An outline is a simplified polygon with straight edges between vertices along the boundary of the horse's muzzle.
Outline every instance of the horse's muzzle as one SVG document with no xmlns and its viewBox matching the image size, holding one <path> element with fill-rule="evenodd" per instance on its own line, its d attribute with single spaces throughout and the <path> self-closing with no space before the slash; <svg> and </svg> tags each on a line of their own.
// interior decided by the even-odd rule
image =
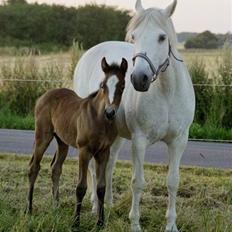
<svg viewBox="0 0 232 232">
<path fill-rule="evenodd" d="M 131 82 L 133 86 L 136 91 L 144 92 L 148 91 L 150 84 L 150 78 L 145 74 L 137 75 L 133 73 L 131 75 Z"/>
<path fill-rule="evenodd" d="M 108 120 L 113 120 L 115 118 L 116 114 L 116 110 L 112 108 L 106 108 L 105 111 L 105 115 Z"/>
</svg>

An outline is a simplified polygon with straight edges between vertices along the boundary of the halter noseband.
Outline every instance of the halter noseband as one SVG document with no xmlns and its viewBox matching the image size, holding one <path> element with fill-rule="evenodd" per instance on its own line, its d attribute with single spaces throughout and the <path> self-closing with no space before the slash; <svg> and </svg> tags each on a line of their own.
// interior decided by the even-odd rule
<svg viewBox="0 0 232 232">
<path fill-rule="evenodd" d="M 168 67 L 170 63 L 169 58 L 170 60 L 171 54 L 177 61 L 182 62 L 183 62 L 183 60 L 176 57 L 173 52 L 171 48 L 170 42 L 169 44 L 169 49 L 168 56 L 164 62 L 160 65 L 159 65 L 157 69 L 155 67 L 149 57 L 148 57 L 146 53 L 139 53 L 135 54 L 133 58 L 132 57 L 133 64 L 134 64 L 137 57 L 139 57 L 146 60 L 149 65 L 153 75 L 151 82 L 154 82 L 157 78 L 160 72 L 165 72 Z"/>
</svg>

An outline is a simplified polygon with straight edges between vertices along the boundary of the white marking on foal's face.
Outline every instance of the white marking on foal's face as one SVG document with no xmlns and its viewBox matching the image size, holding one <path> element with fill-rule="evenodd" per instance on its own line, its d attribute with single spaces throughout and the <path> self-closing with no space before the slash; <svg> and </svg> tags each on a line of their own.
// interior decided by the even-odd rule
<svg viewBox="0 0 232 232">
<path fill-rule="evenodd" d="M 114 99 L 116 88 L 116 86 L 119 81 L 116 75 L 112 75 L 114 76 L 109 77 L 109 79 L 108 79 L 106 84 L 108 88 L 108 95 L 110 104 L 112 104 Z"/>
</svg>

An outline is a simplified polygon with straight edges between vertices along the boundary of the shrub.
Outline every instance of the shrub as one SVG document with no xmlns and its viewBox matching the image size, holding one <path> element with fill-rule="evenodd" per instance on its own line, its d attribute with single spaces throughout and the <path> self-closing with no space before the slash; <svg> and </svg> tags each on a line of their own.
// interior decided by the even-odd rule
<svg viewBox="0 0 232 232">
<path fill-rule="evenodd" d="M 33 113 L 34 106 L 37 98 L 43 94 L 46 90 L 54 88 L 70 86 L 70 80 L 72 79 L 75 66 L 83 51 L 79 49 L 78 45 L 74 44 L 72 48 L 71 57 L 72 62 L 66 69 L 62 63 L 50 64 L 46 64 L 46 66 L 39 64 L 37 59 L 33 56 L 23 56 L 17 57 L 11 67 L 8 65 L 2 65 L 0 71 L 1 77 L 8 80 L 0 83 L 0 108 L 8 108 L 13 113 L 23 116 Z"/>
</svg>

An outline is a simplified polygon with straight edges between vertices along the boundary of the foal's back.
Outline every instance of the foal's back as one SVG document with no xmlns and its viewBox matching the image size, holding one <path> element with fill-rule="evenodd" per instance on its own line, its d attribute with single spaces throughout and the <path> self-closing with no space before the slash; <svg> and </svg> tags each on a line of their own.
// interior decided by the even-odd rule
<svg viewBox="0 0 232 232">
<path fill-rule="evenodd" d="M 35 109 L 36 129 L 40 130 L 39 133 L 41 133 L 41 128 L 46 128 L 46 132 L 45 130 L 44 133 L 54 133 L 67 144 L 76 147 L 77 120 L 77 118 L 83 108 L 85 100 L 81 99 L 75 92 L 69 89 L 65 88 L 61 88 L 59 89 L 55 89 L 47 91 L 44 95 L 41 96 L 37 102 Z"/>
</svg>

